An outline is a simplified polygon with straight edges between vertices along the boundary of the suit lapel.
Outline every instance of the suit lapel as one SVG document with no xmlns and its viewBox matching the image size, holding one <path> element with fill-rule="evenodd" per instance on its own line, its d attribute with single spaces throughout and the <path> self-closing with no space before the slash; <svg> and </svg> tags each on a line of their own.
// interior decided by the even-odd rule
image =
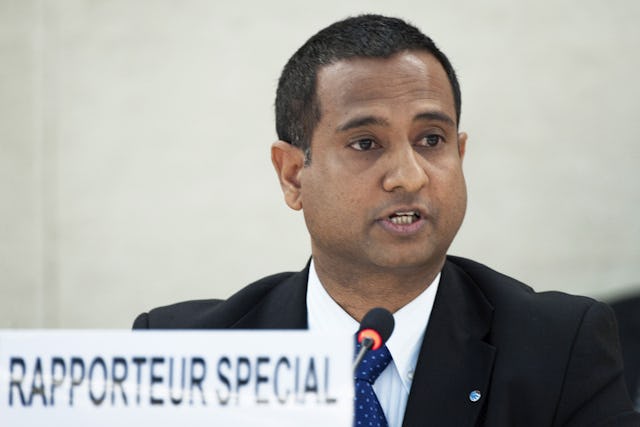
<svg viewBox="0 0 640 427">
<path fill-rule="evenodd" d="M 278 284 L 263 298 L 257 303 L 255 307 L 235 323 L 230 328 L 245 329 L 304 329 L 308 328 L 307 315 L 306 294 L 309 266 L 309 262 L 305 269 L 290 276 L 282 282 Z"/>
<path fill-rule="evenodd" d="M 450 262 L 446 261 L 432 312 L 422 345 L 404 418 L 403 427 L 424 426 L 471 426 L 476 425 L 487 397 L 489 382 L 493 366 L 495 348 L 484 341 L 491 324 L 493 308 L 463 270 Z M 480 398 L 473 402 L 478 397 L 475 393 L 472 400 L 471 393 L 475 391 L 480 392 Z"/>
</svg>

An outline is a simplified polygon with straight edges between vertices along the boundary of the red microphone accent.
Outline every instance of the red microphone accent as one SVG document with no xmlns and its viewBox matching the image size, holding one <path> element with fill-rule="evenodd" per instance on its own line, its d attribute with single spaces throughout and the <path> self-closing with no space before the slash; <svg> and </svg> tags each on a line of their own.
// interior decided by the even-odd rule
<svg viewBox="0 0 640 427">
<path fill-rule="evenodd" d="M 373 344 L 370 350 L 375 350 L 379 349 L 382 345 L 382 338 L 376 330 L 368 328 L 361 330 L 358 334 L 358 342 L 361 343 L 365 338 L 369 338 L 373 340 Z"/>
</svg>

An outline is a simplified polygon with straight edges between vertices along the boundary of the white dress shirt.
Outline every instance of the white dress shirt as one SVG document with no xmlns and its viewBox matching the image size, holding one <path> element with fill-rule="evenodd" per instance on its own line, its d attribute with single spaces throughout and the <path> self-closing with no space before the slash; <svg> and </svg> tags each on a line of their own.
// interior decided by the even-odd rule
<svg viewBox="0 0 640 427">
<path fill-rule="evenodd" d="M 426 328 L 430 317 L 440 279 L 439 273 L 432 283 L 419 295 L 409 303 L 393 314 L 395 327 L 387 345 L 393 359 L 375 382 L 373 387 L 386 417 L 389 427 L 401 427 L 415 368 Z M 306 299 L 308 316 L 308 325 L 310 330 L 328 333 L 343 332 L 350 329 L 355 335 L 360 324 L 340 307 L 325 290 L 318 277 L 312 260 L 309 270 L 308 286 Z"/>
</svg>

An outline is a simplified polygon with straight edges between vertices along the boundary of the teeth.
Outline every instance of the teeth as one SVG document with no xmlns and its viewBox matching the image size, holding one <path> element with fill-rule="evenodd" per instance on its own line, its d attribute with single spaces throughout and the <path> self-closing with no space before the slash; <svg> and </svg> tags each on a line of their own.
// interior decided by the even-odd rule
<svg viewBox="0 0 640 427">
<path fill-rule="evenodd" d="M 404 212 L 395 212 L 394 215 L 399 216 L 411 216 L 416 215 L 418 214 L 414 211 L 408 211 Z"/>
<path fill-rule="evenodd" d="M 415 212 L 396 212 L 393 216 L 389 217 L 391 222 L 397 225 L 406 225 L 410 224 L 414 222 L 419 218 L 419 214 Z"/>
<path fill-rule="evenodd" d="M 403 225 L 410 224 L 414 221 L 415 217 L 413 216 L 398 216 L 390 218 L 391 222 L 397 225 Z"/>
</svg>

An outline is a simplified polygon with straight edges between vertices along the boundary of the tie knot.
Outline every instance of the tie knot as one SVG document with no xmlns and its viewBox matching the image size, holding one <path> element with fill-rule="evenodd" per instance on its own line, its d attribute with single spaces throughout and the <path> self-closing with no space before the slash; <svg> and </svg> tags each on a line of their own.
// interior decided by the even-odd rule
<svg viewBox="0 0 640 427">
<path fill-rule="evenodd" d="M 355 379 L 363 380 L 373 384 L 381 373 L 389 364 L 392 358 L 389 350 L 386 345 L 376 350 L 369 350 L 366 354 L 357 368 L 355 375 Z M 360 344 L 356 343 L 356 355 L 360 348 Z"/>
</svg>

